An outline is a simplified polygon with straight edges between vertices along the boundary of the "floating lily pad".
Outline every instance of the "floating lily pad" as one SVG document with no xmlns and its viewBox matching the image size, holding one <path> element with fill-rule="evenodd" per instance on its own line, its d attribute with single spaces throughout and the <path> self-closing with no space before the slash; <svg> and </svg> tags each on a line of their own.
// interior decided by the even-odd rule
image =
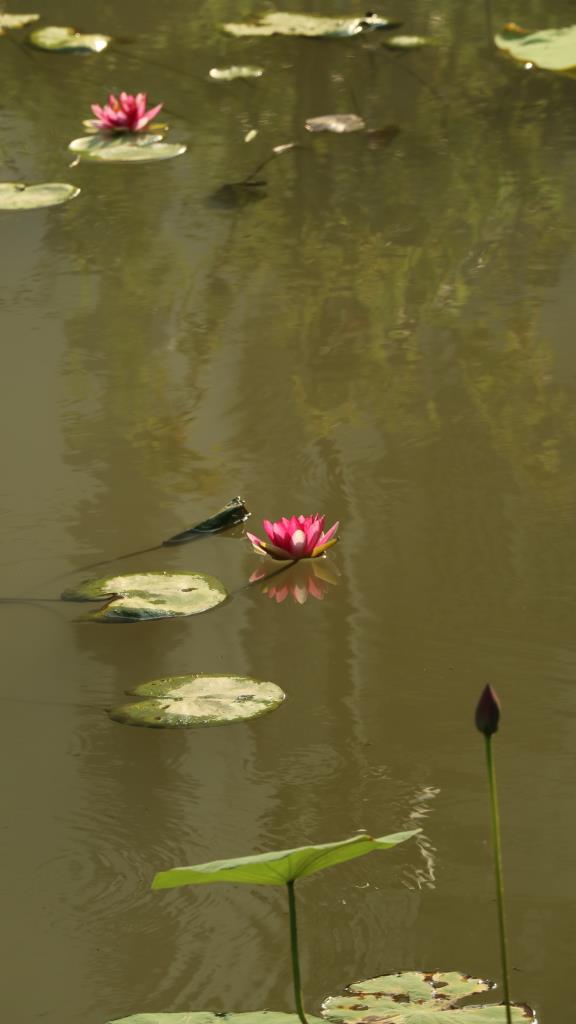
<svg viewBox="0 0 576 1024">
<path fill-rule="evenodd" d="M 69 184 L 60 182 L 51 182 L 32 185 L 16 182 L 0 182 L 0 210 L 10 211 L 29 210 L 59 205 L 76 197 L 81 189 Z"/>
<path fill-rule="evenodd" d="M 90 619 L 102 622 L 133 622 L 151 619 L 182 617 L 200 613 L 209 610 L 224 601 L 228 595 L 222 583 L 214 577 L 195 573 L 147 572 L 85 581 L 76 587 L 65 590 L 61 595 L 62 600 L 83 602 L 106 600 L 105 606 L 89 615 Z"/>
<path fill-rule="evenodd" d="M 4 35 L 6 30 L 17 29 L 24 27 L 29 24 L 38 20 L 40 16 L 39 14 L 12 14 L 0 12 L 0 35 Z"/>
<path fill-rule="evenodd" d="M 494 37 L 496 46 L 523 64 L 530 63 L 542 69 L 558 72 L 569 71 L 576 68 L 576 25 L 557 29 L 548 29 L 532 33 L 528 33 L 512 23 Z"/>
<path fill-rule="evenodd" d="M 327 38 L 352 37 L 364 32 L 397 27 L 398 22 L 393 22 L 376 14 L 369 14 L 359 18 L 346 18 L 328 17 L 275 11 L 262 15 L 252 23 L 228 23 L 223 25 L 224 32 L 238 37 L 249 36 L 270 36 L 277 35 Z"/>
<path fill-rule="evenodd" d="M 460 1006 L 461 1002 L 467 997 L 490 990 L 494 987 L 491 983 L 456 972 L 404 972 L 382 976 L 353 984 L 340 996 L 330 997 L 323 1003 L 322 1014 L 328 1021 L 364 1022 L 372 1024 L 506 1024 L 506 1007 L 500 1004 Z M 536 1021 L 533 1013 L 526 1005 L 512 1007 L 512 1024 L 523 1024 L 527 1021 Z"/>
<path fill-rule="evenodd" d="M 209 1011 L 158 1013 L 141 1013 L 113 1021 L 108 1024 L 300 1024 L 300 1018 L 295 1014 L 264 1010 L 260 1011 L 239 1013 L 213 1013 Z M 307 1014 L 308 1024 L 326 1024 L 321 1019 Z"/>
<path fill-rule="evenodd" d="M 286 850 L 211 862 L 188 867 L 179 867 L 157 873 L 152 882 L 152 889 L 165 889 L 191 885 L 218 882 L 240 883 L 254 885 L 282 885 L 313 874 L 332 866 L 360 857 L 377 850 L 384 850 L 402 843 L 422 830 L 416 830 L 375 838 L 363 833 L 341 841 L 319 845 L 312 845 Z"/>
<path fill-rule="evenodd" d="M 107 163 L 140 163 L 171 159 L 185 153 L 187 148 L 184 144 L 167 143 L 162 141 L 162 137 L 157 135 L 133 135 L 128 133 L 115 135 L 100 134 L 82 137 L 74 140 L 67 147 L 83 159 Z"/>
<path fill-rule="evenodd" d="M 365 127 L 365 122 L 361 117 L 355 114 L 334 114 L 332 115 L 324 115 L 308 119 L 305 123 L 306 129 L 310 132 L 316 132 L 349 133 L 363 130 Z"/>
<path fill-rule="evenodd" d="M 285 693 L 276 684 L 238 676 L 186 675 L 158 680 L 140 685 L 129 691 L 129 695 L 150 698 L 145 700 L 112 708 L 109 713 L 112 719 L 123 724 L 161 728 L 185 728 L 195 726 L 208 726 L 228 724 L 261 716 L 277 708 L 285 699 Z"/>
<path fill-rule="evenodd" d="M 403 50 L 408 50 L 420 48 L 429 44 L 430 40 L 422 36 L 410 35 L 394 35 L 387 38 L 383 45 L 389 48 Z"/>
<path fill-rule="evenodd" d="M 209 72 L 209 77 L 214 80 L 219 81 L 231 81 L 239 78 L 244 79 L 261 77 L 264 73 L 264 69 L 256 66 L 231 66 L 226 68 L 211 68 Z"/>
<path fill-rule="evenodd" d="M 241 497 L 234 497 L 225 506 L 212 516 L 191 528 L 176 535 L 162 542 L 164 546 L 173 546 L 183 544 L 208 534 L 213 534 L 228 530 L 237 525 L 246 521 L 251 515 Z"/>
<path fill-rule="evenodd" d="M 29 42 L 36 47 L 50 52 L 71 53 L 99 53 L 106 49 L 111 40 L 111 36 L 95 33 L 82 33 L 69 26 L 46 26 L 33 31 L 29 37 Z"/>
</svg>

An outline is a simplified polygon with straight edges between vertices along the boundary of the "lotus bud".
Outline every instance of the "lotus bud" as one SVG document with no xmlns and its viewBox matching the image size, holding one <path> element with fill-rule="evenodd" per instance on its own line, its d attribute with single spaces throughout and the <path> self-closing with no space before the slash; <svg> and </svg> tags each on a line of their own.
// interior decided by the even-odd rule
<svg viewBox="0 0 576 1024">
<path fill-rule="evenodd" d="M 492 736 L 498 729 L 500 714 L 500 706 L 498 698 L 492 686 L 486 685 L 482 693 L 475 712 L 475 723 L 478 730 L 488 737 Z"/>
</svg>

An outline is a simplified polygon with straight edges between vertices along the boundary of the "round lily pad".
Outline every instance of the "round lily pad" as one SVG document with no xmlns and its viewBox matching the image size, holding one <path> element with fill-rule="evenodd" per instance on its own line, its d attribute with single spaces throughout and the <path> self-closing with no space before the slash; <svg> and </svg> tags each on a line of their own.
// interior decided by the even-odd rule
<svg viewBox="0 0 576 1024">
<path fill-rule="evenodd" d="M 374 978 L 351 985 L 342 996 L 329 997 L 323 1004 L 322 1013 L 327 1020 L 371 1024 L 451 1024 L 506 1024 L 506 1008 L 503 1004 L 460 1005 L 465 998 L 495 988 L 491 983 L 457 972 L 422 972 L 408 971 Z M 528 1021 L 535 1022 L 533 1011 L 527 1005 L 512 1005 L 511 1010 L 512 1024 L 524 1024 Z"/>
<path fill-rule="evenodd" d="M 193 726 L 207 726 L 227 724 L 257 717 L 275 709 L 285 700 L 285 693 L 274 683 L 236 676 L 184 675 L 156 680 L 135 687 L 129 694 L 149 698 L 141 701 L 122 705 L 112 708 L 109 713 L 112 719 L 123 724 L 156 728 L 185 728 Z"/>
<path fill-rule="evenodd" d="M 350 133 L 365 129 L 365 122 L 361 117 L 355 114 L 334 114 L 332 115 L 324 115 L 308 119 L 305 123 L 306 129 L 310 132 Z"/>
<path fill-rule="evenodd" d="M 512 23 L 494 37 L 495 44 L 500 49 L 509 53 L 512 58 L 524 64 L 528 63 L 542 69 L 557 72 L 573 72 L 576 67 L 576 25 L 560 28 L 552 28 L 530 33 Z"/>
<path fill-rule="evenodd" d="M 95 33 L 82 33 L 69 26 L 44 26 L 30 33 L 29 42 L 36 47 L 50 52 L 69 53 L 99 53 L 106 49 L 111 40 L 111 36 Z"/>
<path fill-rule="evenodd" d="M 62 600 L 83 602 L 106 600 L 104 607 L 90 614 L 89 619 L 101 622 L 134 622 L 143 620 L 189 616 L 209 610 L 224 601 L 228 595 L 222 583 L 214 577 L 195 573 L 147 572 L 142 573 L 89 580 L 61 593 Z"/>
<path fill-rule="evenodd" d="M 223 31 L 236 37 L 253 36 L 270 36 L 277 35 L 328 38 L 350 37 L 365 32 L 395 27 L 393 22 L 372 13 L 359 18 L 348 18 L 328 17 L 277 11 L 272 11 L 260 16 L 252 23 L 228 23 L 223 25 Z"/>
<path fill-rule="evenodd" d="M 62 204 L 79 195 L 80 189 L 70 184 L 59 182 L 50 182 L 33 185 L 17 182 L 0 182 L 0 210 L 30 210 Z"/>
<path fill-rule="evenodd" d="M 230 81 L 240 78 L 244 79 L 249 78 L 260 78 L 264 73 L 264 69 L 257 66 L 232 66 L 224 68 L 211 68 L 209 72 L 209 77 L 214 80 L 219 81 Z"/>
<path fill-rule="evenodd" d="M 67 148 L 83 159 L 107 163 L 140 163 L 171 159 L 185 153 L 187 146 L 180 144 L 163 142 L 161 136 L 151 134 L 137 135 L 128 133 L 108 136 L 103 133 L 74 139 Z"/>
</svg>

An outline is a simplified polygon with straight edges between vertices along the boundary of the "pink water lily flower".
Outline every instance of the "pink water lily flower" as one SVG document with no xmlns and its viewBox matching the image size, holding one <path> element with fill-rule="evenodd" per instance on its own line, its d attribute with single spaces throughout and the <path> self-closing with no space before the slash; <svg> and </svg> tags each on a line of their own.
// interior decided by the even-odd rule
<svg viewBox="0 0 576 1024">
<path fill-rule="evenodd" d="M 263 525 L 269 540 L 262 540 L 247 531 L 247 535 L 256 551 L 267 554 L 278 560 L 298 560 L 304 558 L 315 558 L 320 556 L 337 541 L 335 535 L 339 526 L 338 521 L 324 534 L 325 516 L 315 515 L 306 516 L 294 516 L 274 522 L 263 520 Z"/>
<path fill-rule="evenodd" d="M 150 109 L 146 110 L 147 98 L 146 93 L 139 93 L 135 96 L 122 91 L 117 99 L 116 95 L 110 94 L 107 104 L 103 107 L 97 104 L 92 104 L 91 109 L 96 119 L 90 122 L 91 126 L 97 129 L 116 132 L 127 132 L 134 133 L 143 131 L 163 107 L 162 103 Z"/>
</svg>

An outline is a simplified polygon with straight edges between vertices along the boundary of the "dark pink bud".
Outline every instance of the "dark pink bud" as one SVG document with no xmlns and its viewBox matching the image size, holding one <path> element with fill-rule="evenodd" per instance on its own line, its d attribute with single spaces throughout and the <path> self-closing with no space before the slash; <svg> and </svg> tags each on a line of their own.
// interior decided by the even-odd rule
<svg viewBox="0 0 576 1024">
<path fill-rule="evenodd" d="M 477 729 L 489 737 L 497 731 L 500 717 L 500 706 L 498 698 L 492 686 L 486 685 L 482 693 L 475 712 L 475 722 Z"/>
</svg>

